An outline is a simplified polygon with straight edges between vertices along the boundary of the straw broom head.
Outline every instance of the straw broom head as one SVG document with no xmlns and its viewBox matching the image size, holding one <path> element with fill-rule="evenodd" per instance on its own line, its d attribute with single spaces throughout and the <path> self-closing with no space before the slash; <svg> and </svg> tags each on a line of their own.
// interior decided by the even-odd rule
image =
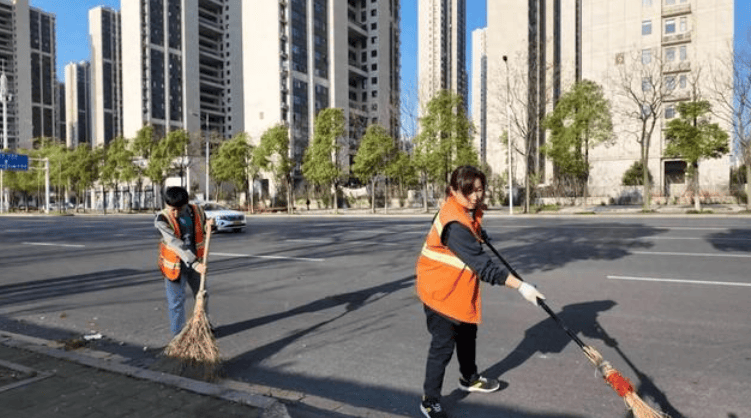
<svg viewBox="0 0 751 418">
<path fill-rule="evenodd" d="M 588 345 L 583 347 L 586 357 L 598 368 L 604 379 L 619 396 L 624 399 L 627 406 L 632 412 L 635 418 L 671 418 L 666 414 L 656 411 L 652 408 L 642 399 L 637 394 L 631 382 L 607 362 L 597 350 Z"/>
<path fill-rule="evenodd" d="M 216 340 L 211 330 L 209 321 L 204 308 L 205 302 L 205 290 L 196 297 L 193 316 L 180 332 L 163 351 L 166 356 L 177 360 L 183 365 L 203 369 L 205 378 L 210 378 L 215 375 L 220 363 L 219 352 Z"/>
</svg>

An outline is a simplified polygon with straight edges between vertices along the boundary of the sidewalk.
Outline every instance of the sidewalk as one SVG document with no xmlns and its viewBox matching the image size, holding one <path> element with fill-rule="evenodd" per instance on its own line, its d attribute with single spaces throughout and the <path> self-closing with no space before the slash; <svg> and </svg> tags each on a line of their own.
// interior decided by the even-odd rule
<svg viewBox="0 0 751 418">
<path fill-rule="evenodd" d="M 0 416 L 11 418 L 21 417 L 38 418 L 64 417 L 69 418 L 136 418 L 215 418 L 238 417 L 261 418 L 386 417 L 393 416 L 382 412 L 343 404 L 335 401 L 295 392 L 229 380 L 209 383 L 127 364 L 131 359 L 87 348 L 66 351 L 62 343 L 13 333 L 0 330 Z"/>
</svg>

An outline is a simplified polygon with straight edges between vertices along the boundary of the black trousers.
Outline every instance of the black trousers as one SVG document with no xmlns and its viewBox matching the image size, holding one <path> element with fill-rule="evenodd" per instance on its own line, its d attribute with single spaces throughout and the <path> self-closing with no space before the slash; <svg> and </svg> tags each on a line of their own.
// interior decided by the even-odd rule
<svg viewBox="0 0 751 418">
<path fill-rule="evenodd" d="M 424 384 L 424 395 L 429 398 L 440 399 L 445 372 L 445 368 L 451 359 L 455 348 L 462 378 L 468 379 L 477 372 L 476 359 L 476 347 L 477 325 L 452 320 L 438 313 L 424 304 L 427 323 L 427 328 L 432 337 L 427 360 Z"/>
</svg>

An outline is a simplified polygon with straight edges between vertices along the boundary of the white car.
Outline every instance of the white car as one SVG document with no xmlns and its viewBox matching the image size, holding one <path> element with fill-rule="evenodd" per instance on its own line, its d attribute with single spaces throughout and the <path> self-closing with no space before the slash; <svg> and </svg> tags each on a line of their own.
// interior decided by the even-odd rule
<svg viewBox="0 0 751 418">
<path fill-rule="evenodd" d="M 243 231 L 246 226 L 246 215 L 242 212 L 230 209 L 218 204 L 210 202 L 206 202 L 201 205 L 205 212 L 207 219 L 215 219 L 213 230 L 218 231 L 228 231 L 239 232 Z"/>
</svg>

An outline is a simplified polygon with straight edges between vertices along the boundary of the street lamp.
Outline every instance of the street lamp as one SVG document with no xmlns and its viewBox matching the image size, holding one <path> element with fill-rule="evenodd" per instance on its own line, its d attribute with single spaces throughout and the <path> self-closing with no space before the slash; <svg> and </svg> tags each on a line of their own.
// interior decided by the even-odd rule
<svg viewBox="0 0 751 418">
<path fill-rule="evenodd" d="M 508 63 L 508 59 L 506 55 L 503 55 L 503 60 L 505 64 L 506 68 L 507 93 L 506 102 L 507 130 L 508 152 L 508 184 L 509 206 L 509 215 L 513 215 L 513 205 L 512 182 L 512 170 L 511 131 L 510 106 L 510 80 Z"/>
</svg>

